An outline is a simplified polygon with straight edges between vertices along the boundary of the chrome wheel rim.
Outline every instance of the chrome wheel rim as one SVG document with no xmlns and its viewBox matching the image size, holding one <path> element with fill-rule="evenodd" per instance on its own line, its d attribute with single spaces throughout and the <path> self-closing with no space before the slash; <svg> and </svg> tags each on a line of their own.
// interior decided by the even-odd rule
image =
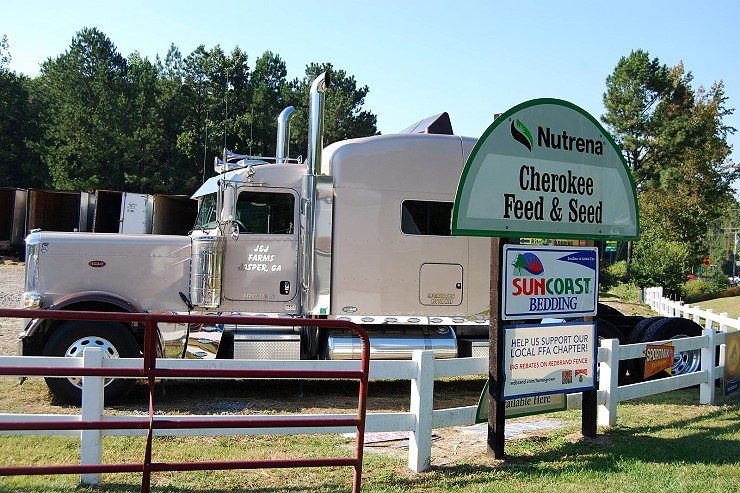
<svg viewBox="0 0 740 493">
<path fill-rule="evenodd" d="M 85 348 L 94 347 L 101 349 L 103 358 L 120 358 L 119 354 L 117 350 L 107 339 L 94 335 L 81 338 L 71 344 L 65 352 L 64 357 L 82 357 Z M 68 380 L 77 388 L 82 388 L 82 377 L 69 377 Z M 113 378 L 104 378 L 104 386 L 109 385 L 113 380 Z"/>
<path fill-rule="evenodd" d="M 674 354 L 674 359 L 671 371 L 671 375 L 683 375 L 695 372 L 700 369 L 700 350 L 688 350 L 690 351 L 676 352 Z M 671 340 L 689 337 L 686 335 L 678 335 L 671 338 Z"/>
</svg>

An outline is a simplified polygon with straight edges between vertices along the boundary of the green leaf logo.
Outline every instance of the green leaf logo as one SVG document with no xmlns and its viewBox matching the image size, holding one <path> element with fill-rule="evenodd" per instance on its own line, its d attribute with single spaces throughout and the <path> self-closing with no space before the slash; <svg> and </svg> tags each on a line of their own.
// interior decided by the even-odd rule
<svg viewBox="0 0 740 493">
<path fill-rule="evenodd" d="M 520 120 L 516 119 L 511 121 L 511 133 L 514 139 L 521 143 L 523 145 L 531 152 L 532 148 L 533 138 L 531 132 Z"/>
</svg>

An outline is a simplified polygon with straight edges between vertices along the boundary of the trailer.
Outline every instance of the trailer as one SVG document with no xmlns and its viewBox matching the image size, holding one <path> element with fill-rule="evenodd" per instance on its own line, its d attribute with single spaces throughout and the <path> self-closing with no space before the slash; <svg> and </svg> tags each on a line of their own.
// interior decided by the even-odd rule
<svg viewBox="0 0 740 493">
<path fill-rule="evenodd" d="M 123 234 L 152 234 L 154 197 L 148 194 L 125 192 L 122 197 L 120 215 L 120 225 L 119 232 Z"/>
<path fill-rule="evenodd" d="M 87 198 L 82 192 L 50 190 L 30 189 L 28 193 L 26 223 L 27 233 L 33 230 L 56 231 L 64 232 L 85 231 L 87 222 L 87 211 L 81 214 L 82 209 L 81 205 L 83 197 Z"/>
<path fill-rule="evenodd" d="M 162 235 L 188 235 L 193 228 L 197 214 L 197 209 L 198 205 L 197 201 L 187 196 L 180 195 L 155 194 L 152 200 L 152 210 L 153 214 L 151 230 L 151 234 Z"/>
<path fill-rule="evenodd" d="M 13 253 L 22 251 L 23 245 L 23 240 L 26 234 L 26 207 L 28 191 L 24 189 L 10 188 L 0 188 L 0 251 L 5 252 Z"/>
</svg>

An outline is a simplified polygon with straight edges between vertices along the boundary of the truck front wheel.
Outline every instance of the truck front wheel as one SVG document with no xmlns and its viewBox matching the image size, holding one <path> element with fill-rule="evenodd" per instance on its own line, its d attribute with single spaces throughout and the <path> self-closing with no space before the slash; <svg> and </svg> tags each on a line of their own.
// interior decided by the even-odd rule
<svg viewBox="0 0 740 493">
<path fill-rule="evenodd" d="M 46 344 L 43 353 L 46 356 L 82 357 L 83 350 L 87 347 L 97 347 L 102 350 L 103 358 L 138 358 L 141 354 L 133 336 L 126 326 L 115 322 L 69 321 L 59 325 Z M 52 394 L 62 400 L 70 404 L 79 406 L 81 402 L 82 381 L 81 377 L 57 378 L 46 377 L 46 382 Z M 107 378 L 104 381 L 104 398 L 106 403 L 114 402 L 127 394 L 136 383 L 135 379 Z"/>
</svg>

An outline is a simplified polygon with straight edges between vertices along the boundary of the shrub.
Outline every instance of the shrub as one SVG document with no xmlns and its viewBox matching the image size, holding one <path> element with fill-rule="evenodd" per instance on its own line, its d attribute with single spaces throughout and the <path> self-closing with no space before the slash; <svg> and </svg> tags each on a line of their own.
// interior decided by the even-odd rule
<svg viewBox="0 0 740 493">
<path fill-rule="evenodd" d="M 618 261 L 610 265 L 606 268 L 606 272 L 609 278 L 614 284 L 623 283 L 627 281 L 627 262 L 623 260 L 622 261 Z"/>
<path fill-rule="evenodd" d="M 686 302 L 690 303 L 695 301 L 709 299 L 706 297 L 717 291 L 709 281 L 700 279 L 690 280 L 683 284 L 681 291 L 682 297 Z"/>
<path fill-rule="evenodd" d="M 662 286 L 668 294 L 680 294 L 689 266 L 689 248 L 684 243 L 673 241 L 667 241 L 654 234 L 643 234 L 643 236 L 635 245 L 632 265 L 630 274 L 633 281 L 640 287 Z"/>
<path fill-rule="evenodd" d="M 740 296 L 740 286 L 736 286 L 732 287 L 729 287 L 723 290 L 717 291 L 713 291 L 706 293 L 700 293 L 692 294 L 688 293 L 683 296 L 685 302 L 689 304 L 714 299 L 728 297 Z M 689 281 L 686 284 L 692 283 L 697 281 Z M 706 282 L 704 281 L 698 281 L 699 282 Z"/>
<path fill-rule="evenodd" d="M 706 279 L 715 291 L 721 291 L 727 289 L 729 286 L 729 282 L 727 278 L 721 270 L 715 268 L 710 274 L 706 276 Z"/>
</svg>

